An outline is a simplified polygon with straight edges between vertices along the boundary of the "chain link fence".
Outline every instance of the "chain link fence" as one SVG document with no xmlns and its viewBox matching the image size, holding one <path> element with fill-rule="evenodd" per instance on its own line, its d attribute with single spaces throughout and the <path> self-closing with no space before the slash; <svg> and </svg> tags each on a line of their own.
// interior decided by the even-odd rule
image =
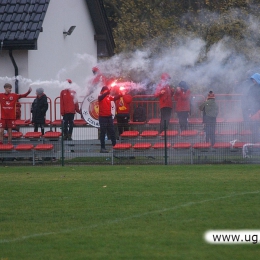
<svg viewBox="0 0 260 260">
<path fill-rule="evenodd" d="M 159 122 L 134 124 L 129 126 L 128 130 L 119 135 L 116 122 L 114 126 L 116 138 L 116 145 L 112 147 L 111 136 L 106 135 L 105 141 L 105 145 L 107 152 L 101 154 L 100 135 L 100 129 L 87 125 L 74 127 L 72 140 L 64 140 L 62 127 L 54 127 L 47 129 L 43 137 L 40 132 L 33 132 L 33 128 L 27 127 L 21 127 L 19 131 L 13 133 L 12 144 L 7 144 L 7 134 L 3 145 L 0 145 L 0 157 L 2 165 L 32 165 L 36 166 L 51 165 L 56 166 L 79 165 L 99 165 L 142 164 L 160 164 L 164 165 L 171 164 L 190 164 L 213 163 L 260 163 L 260 141 L 259 128 L 260 126 L 258 122 L 217 122 L 213 127 L 214 131 L 210 130 L 200 121 L 190 120 L 187 129 L 181 132 L 177 122 L 170 123 L 169 127 L 161 133 L 159 131 Z"/>
</svg>

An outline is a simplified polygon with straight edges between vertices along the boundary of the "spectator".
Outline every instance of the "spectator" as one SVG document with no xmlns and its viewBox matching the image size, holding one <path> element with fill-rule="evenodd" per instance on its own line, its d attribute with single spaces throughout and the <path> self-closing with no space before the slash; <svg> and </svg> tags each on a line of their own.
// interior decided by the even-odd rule
<svg viewBox="0 0 260 260">
<path fill-rule="evenodd" d="M 260 74 L 258 73 L 254 73 L 250 78 L 253 85 L 250 86 L 245 96 L 244 97 L 245 99 L 243 103 L 245 104 L 243 114 L 247 116 L 245 116 L 245 121 L 249 121 L 251 116 L 255 114 L 259 109 L 260 111 Z"/>
<path fill-rule="evenodd" d="M 63 125 L 64 129 L 63 130 L 64 140 L 72 140 L 72 136 L 74 125 L 74 120 L 75 114 L 76 112 L 80 114 L 81 114 L 78 103 L 77 96 L 75 91 L 68 87 L 60 92 L 60 110 L 61 114 L 63 117 Z M 72 81 L 70 79 L 67 79 L 68 84 L 72 84 Z"/>
<path fill-rule="evenodd" d="M 176 110 L 179 121 L 180 129 L 181 131 L 186 130 L 187 130 L 188 124 L 188 118 L 190 111 L 190 101 L 191 93 L 188 85 L 185 81 L 181 81 L 176 89 L 174 96 L 174 100 L 176 101 Z"/>
<path fill-rule="evenodd" d="M 11 143 L 12 137 L 12 128 L 16 127 L 15 123 L 16 117 L 16 107 L 17 101 L 21 98 L 28 96 L 32 90 L 30 86 L 29 90 L 24 94 L 21 94 L 11 93 L 12 87 L 12 85 L 8 83 L 7 82 L 4 86 L 5 91 L 4 93 L 0 93 L 0 99 L 1 115 L 0 126 L 1 124 L 0 131 L 0 144 L 3 144 L 3 141 L 4 129 L 7 128 L 8 136 L 8 143 L 12 144 Z"/>
<path fill-rule="evenodd" d="M 92 68 L 92 71 L 95 77 L 94 78 L 92 81 L 92 85 L 96 86 L 99 85 L 103 86 L 107 85 L 107 83 L 108 79 L 101 73 L 100 69 L 96 66 Z"/>
<path fill-rule="evenodd" d="M 159 102 L 161 118 L 160 123 L 160 134 L 164 129 L 164 123 L 166 120 L 166 128 L 168 128 L 169 123 L 173 106 L 173 104 L 172 97 L 174 93 L 173 89 L 171 89 L 169 83 L 170 77 L 167 73 L 163 73 L 161 76 L 161 80 L 157 87 L 155 94 L 155 97 L 159 97 Z"/>
<path fill-rule="evenodd" d="M 110 90 L 107 86 L 103 86 L 101 90 L 99 97 L 98 95 L 99 109 L 99 116 L 100 132 L 100 136 L 101 148 L 100 153 L 108 153 L 108 150 L 106 150 L 105 145 L 105 137 L 106 133 L 110 136 L 113 147 L 116 143 L 116 139 L 113 121 L 111 109 L 111 102 L 114 101 L 118 100 L 120 97 L 120 95 L 116 96 L 111 96 L 110 94 Z"/>
<path fill-rule="evenodd" d="M 245 107 L 246 111 L 245 113 L 247 117 L 246 120 L 248 120 L 251 122 L 247 125 L 251 127 L 252 134 L 252 141 L 254 142 L 258 142 L 260 141 L 259 132 L 259 122 L 257 119 L 256 121 L 258 112 L 260 109 L 260 74 L 258 73 L 254 73 L 250 78 L 253 83 L 253 84 L 249 89 L 245 97 L 246 109 Z"/>
<path fill-rule="evenodd" d="M 217 103 L 215 101 L 215 96 L 213 92 L 214 91 L 209 91 L 208 95 L 207 100 L 200 105 L 199 108 L 204 113 L 203 122 L 205 125 L 206 138 L 206 142 L 210 142 L 212 146 L 215 144 L 215 134 L 216 122 L 216 118 L 218 114 L 219 110 Z"/>
<path fill-rule="evenodd" d="M 116 100 L 116 112 L 117 124 L 119 136 L 125 131 L 129 130 L 130 109 L 130 105 L 132 101 L 132 97 L 131 95 L 127 93 L 127 91 L 125 87 L 120 87 L 119 90 L 122 96 L 121 95 L 120 99 Z"/>
<path fill-rule="evenodd" d="M 92 68 L 92 71 L 95 77 L 94 78 L 91 83 L 94 87 L 103 86 L 112 87 L 114 86 L 117 80 L 115 78 L 111 77 L 109 77 L 109 78 L 104 75 L 97 66 L 96 66 Z"/>
<path fill-rule="evenodd" d="M 36 97 L 33 102 L 31 108 L 32 118 L 32 122 L 34 125 L 34 132 L 38 132 L 38 128 L 40 127 L 42 135 L 44 135 L 44 130 L 46 111 L 47 113 L 48 107 L 47 97 L 44 93 L 44 89 L 43 88 L 40 88 L 36 89 Z"/>
</svg>

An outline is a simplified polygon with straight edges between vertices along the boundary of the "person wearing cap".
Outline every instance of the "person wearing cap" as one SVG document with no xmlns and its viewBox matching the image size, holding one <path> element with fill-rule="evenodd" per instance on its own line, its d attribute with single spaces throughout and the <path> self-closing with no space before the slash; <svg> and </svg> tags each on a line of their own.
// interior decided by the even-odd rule
<svg viewBox="0 0 260 260">
<path fill-rule="evenodd" d="M 92 70 L 94 77 L 91 82 L 91 85 L 95 87 L 100 87 L 105 86 L 109 87 L 117 80 L 113 77 L 107 77 L 101 72 L 99 67 L 96 66 L 92 68 Z"/>
<path fill-rule="evenodd" d="M 179 120 L 180 130 L 182 131 L 187 130 L 188 126 L 188 117 L 190 113 L 190 104 L 191 92 L 189 88 L 189 86 L 185 81 L 181 81 L 178 85 L 174 94 L 174 99 L 176 103 L 176 107 L 175 110 L 177 114 Z"/>
<path fill-rule="evenodd" d="M 4 130 L 7 129 L 8 135 L 8 143 L 12 144 L 11 143 L 12 137 L 12 128 L 16 127 L 15 123 L 16 117 L 16 107 L 17 103 L 20 98 L 23 98 L 28 96 L 32 90 L 30 86 L 28 90 L 26 93 L 22 94 L 11 93 L 12 89 L 12 85 L 8 83 L 7 82 L 4 86 L 5 93 L 0 93 L 0 106 L 1 110 L 0 131 L 0 144 L 4 144 L 3 143 Z"/>
<path fill-rule="evenodd" d="M 165 124 L 165 120 L 166 122 L 166 128 L 168 128 L 169 123 L 172 111 L 173 105 L 172 97 L 174 93 L 174 89 L 170 88 L 169 82 L 171 78 L 168 73 L 163 73 L 161 76 L 161 80 L 159 84 L 157 86 L 154 96 L 159 98 L 160 113 L 161 117 L 160 124 L 160 133 L 164 130 Z"/>
<path fill-rule="evenodd" d="M 44 130 L 46 111 L 47 113 L 48 107 L 47 96 L 45 95 L 44 90 L 43 88 L 37 88 L 36 91 L 36 97 L 33 102 L 31 107 L 32 119 L 31 121 L 34 126 L 34 132 L 38 132 L 38 128 L 40 127 L 40 129 L 43 136 L 44 134 Z"/>
<path fill-rule="evenodd" d="M 72 136 L 74 125 L 74 119 L 76 112 L 80 114 L 81 114 L 79 107 L 77 96 L 75 91 L 71 89 L 71 85 L 68 85 L 68 87 L 60 92 L 60 111 L 63 118 L 63 136 L 64 140 L 72 140 Z M 72 84 L 72 80 L 71 79 L 67 79 L 68 84 Z"/>
<path fill-rule="evenodd" d="M 207 98 L 207 100 L 200 105 L 199 108 L 202 112 L 203 111 L 204 116 L 203 117 L 203 121 L 205 125 L 206 141 L 206 142 L 210 142 L 212 147 L 215 143 L 215 134 L 216 122 L 216 118 L 218 114 L 219 110 L 219 108 L 215 100 L 215 93 L 214 95 L 213 91 L 209 91 Z"/>
<path fill-rule="evenodd" d="M 112 146 L 115 146 L 116 142 L 116 138 L 112 114 L 111 110 L 112 106 L 111 102 L 120 99 L 120 95 L 115 96 L 111 96 L 110 94 L 110 90 L 107 86 L 103 86 L 100 93 L 98 97 L 99 107 L 99 114 L 100 134 L 100 138 L 101 148 L 100 153 L 108 153 L 108 150 L 106 150 L 105 145 L 105 138 L 106 132 L 111 139 Z"/>
<path fill-rule="evenodd" d="M 95 76 L 92 81 L 92 85 L 96 86 L 100 84 L 102 86 L 107 86 L 107 81 L 108 79 L 101 73 L 100 69 L 96 66 L 92 68 L 93 75 Z"/>
</svg>

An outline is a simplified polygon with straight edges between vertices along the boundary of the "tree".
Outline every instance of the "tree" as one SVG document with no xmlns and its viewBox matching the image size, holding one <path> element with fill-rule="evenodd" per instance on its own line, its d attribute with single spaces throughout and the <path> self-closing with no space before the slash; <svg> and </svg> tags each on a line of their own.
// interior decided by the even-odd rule
<svg viewBox="0 0 260 260">
<path fill-rule="evenodd" d="M 186 35 L 191 33 L 200 37 L 207 41 L 208 47 L 220 40 L 224 35 L 239 39 L 243 38 L 245 33 L 246 25 L 245 17 L 252 15 L 257 15 L 260 8 L 258 1 L 242 0 L 181 0 L 183 1 L 175 0 L 130 0 L 126 1 L 118 0 L 103 0 L 111 23 L 116 44 L 116 53 L 120 52 L 124 50 L 130 50 L 144 46 L 153 39 L 160 37 L 166 45 L 173 42 L 176 35 Z M 236 11 L 229 11 L 233 8 L 237 8 Z"/>
<path fill-rule="evenodd" d="M 217 87 L 220 92 L 234 89 L 234 82 L 242 81 L 244 76 L 252 68 L 260 68 L 260 22 L 258 18 L 260 7 L 259 0 L 148 0 L 103 0 L 113 28 L 113 33 L 116 45 L 116 53 L 129 52 L 144 48 L 148 46 L 151 50 L 151 56 L 161 59 L 165 58 L 163 51 L 168 47 L 173 59 L 180 64 L 171 68 L 172 73 L 176 81 L 186 77 L 191 82 L 195 82 L 193 87 L 202 93 L 208 86 Z M 159 69 L 154 77 L 154 81 L 159 78 Z M 175 55 L 179 49 L 183 53 Z M 198 43 L 198 48 L 191 49 Z M 137 76 L 136 70 L 132 74 Z M 149 73 L 149 69 L 143 72 Z M 186 57 L 182 60 L 181 55 Z M 190 58 L 187 55 L 195 56 Z M 237 73 L 232 73 L 233 69 Z M 151 75 L 146 76 L 151 79 Z M 186 38 L 189 43 L 185 42 Z"/>
</svg>

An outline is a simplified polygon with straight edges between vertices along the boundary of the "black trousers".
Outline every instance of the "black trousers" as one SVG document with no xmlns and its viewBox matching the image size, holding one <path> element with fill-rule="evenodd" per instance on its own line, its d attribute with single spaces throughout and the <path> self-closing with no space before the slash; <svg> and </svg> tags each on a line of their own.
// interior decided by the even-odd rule
<svg viewBox="0 0 260 260">
<path fill-rule="evenodd" d="M 42 135 L 44 135 L 44 124 L 36 123 L 34 123 L 34 132 L 38 132 L 38 128 L 40 127 Z"/>
<path fill-rule="evenodd" d="M 178 115 L 180 129 L 181 131 L 186 130 L 187 130 L 188 126 L 188 118 L 189 112 L 187 111 L 179 111 L 181 112 L 177 112 L 177 117 Z"/>
<path fill-rule="evenodd" d="M 116 139 L 114 127 L 112 116 L 108 117 L 105 117 L 99 116 L 100 132 L 100 137 L 101 149 L 105 149 L 105 137 L 106 133 L 110 136 L 112 145 L 114 146 L 116 143 Z"/>
<path fill-rule="evenodd" d="M 215 144 L 215 137 L 216 121 L 216 117 L 212 117 L 205 115 L 204 118 L 205 128 L 206 138 L 206 142 L 210 142 L 212 146 Z"/>
<path fill-rule="evenodd" d="M 63 119 L 64 135 L 72 135 L 74 124 L 74 118 L 75 114 L 71 113 L 67 113 L 69 114 L 64 114 Z"/>
<path fill-rule="evenodd" d="M 124 131 L 128 131 L 129 129 L 129 118 L 130 118 L 129 114 L 117 114 L 116 119 L 117 117 L 117 123 L 118 133 L 120 136 L 123 132 Z"/>
<path fill-rule="evenodd" d="M 164 123 L 165 124 L 164 122 L 166 121 L 166 129 L 168 129 L 168 127 L 171 115 L 172 110 L 173 109 L 169 107 L 165 107 L 160 109 L 161 114 L 160 129 L 160 134 L 163 130 L 164 132 L 164 125 L 165 127 Z"/>
</svg>

